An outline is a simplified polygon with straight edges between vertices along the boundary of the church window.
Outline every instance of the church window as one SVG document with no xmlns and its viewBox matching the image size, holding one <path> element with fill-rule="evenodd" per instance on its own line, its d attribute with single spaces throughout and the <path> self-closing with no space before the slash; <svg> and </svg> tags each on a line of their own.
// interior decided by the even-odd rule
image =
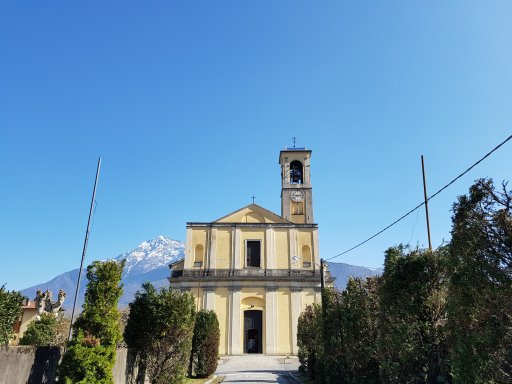
<svg viewBox="0 0 512 384">
<path fill-rule="evenodd" d="M 295 160 L 290 163 L 290 183 L 293 184 L 303 184 L 303 167 L 301 162 L 296 160 Z"/>
<path fill-rule="evenodd" d="M 204 248 L 202 245 L 198 245 L 195 247 L 194 258 L 194 267 L 201 267 L 203 266 L 204 258 Z"/>
<path fill-rule="evenodd" d="M 303 203 L 301 202 L 292 202 L 292 215 L 303 215 L 304 213 L 303 207 Z"/>
<path fill-rule="evenodd" d="M 261 242 L 258 240 L 246 240 L 246 267 L 254 267 L 261 268 Z"/>
<path fill-rule="evenodd" d="M 311 266 L 312 261 L 311 254 L 311 250 L 309 246 L 308 245 L 304 245 L 302 248 L 302 253 L 303 267 L 306 268 L 310 268 Z"/>
</svg>

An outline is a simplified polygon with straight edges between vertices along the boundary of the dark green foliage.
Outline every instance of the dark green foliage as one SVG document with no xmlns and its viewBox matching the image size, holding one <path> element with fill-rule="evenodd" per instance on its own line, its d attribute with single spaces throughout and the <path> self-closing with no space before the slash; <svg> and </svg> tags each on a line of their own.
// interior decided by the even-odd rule
<svg viewBox="0 0 512 384">
<path fill-rule="evenodd" d="M 323 307 L 322 308 L 322 329 L 321 333 L 322 341 L 322 350 L 321 359 L 317 359 L 317 373 L 319 378 L 322 383 L 331 384 L 340 383 L 340 378 L 344 376 L 342 360 L 343 358 L 343 346 L 344 342 L 343 338 L 341 304 L 342 297 L 340 292 L 335 289 L 325 288 L 322 294 Z"/>
<path fill-rule="evenodd" d="M 15 323 L 21 317 L 21 306 L 23 299 L 22 293 L 15 291 L 7 291 L 4 285 L 0 287 L 0 345 L 7 345 L 12 337 L 13 335 L 13 327 Z"/>
<path fill-rule="evenodd" d="M 133 348 L 138 355 L 139 371 L 147 374 L 152 383 L 182 383 L 186 377 L 190 357 L 195 319 L 195 309 L 193 297 L 190 293 L 182 293 L 166 289 L 157 290 L 149 282 L 142 285 L 142 291 L 137 292 L 134 300 L 130 305 L 130 313 L 124 333 L 125 340 L 129 348 Z"/>
<path fill-rule="evenodd" d="M 378 315 L 379 311 L 378 300 L 378 278 L 370 277 L 365 280 L 358 278 L 350 278 L 346 288 L 342 293 L 341 308 L 341 327 L 343 334 L 343 354 L 341 362 L 343 366 L 343 382 L 353 384 L 374 384 L 379 383 L 379 365 L 377 351 Z"/>
<path fill-rule="evenodd" d="M 380 297 L 380 308 L 378 346 L 381 379 L 383 383 L 426 383 L 445 382 L 448 378 L 446 363 L 445 306 L 446 294 L 445 273 L 443 261 L 445 250 L 435 252 L 416 250 L 406 253 L 403 246 L 387 249 L 384 270 L 379 291 Z"/>
<path fill-rule="evenodd" d="M 499 191 L 494 186 L 492 180 L 479 180 L 470 189 L 468 196 L 460 196 L 454 206 L 452 237 L 449 255 L 449 267 L 450 277 L 448 304 L 448 325 L 451 335 L 451 357 L 455 383 L 512 383 L 512 191 L 507 191 L 505 183 Z"/>
<path fill-rule="evenodd" d="M 45 346 L 52 345 L 53 341 L 54 341 L 57 328 L 57 320 L 53 314 L 43 314 L 40 320 L 33 321 L 28 325 L 27 329 L 20 340 L 19 344 L 22 345 Z"/>
<path fill-rule="evenodd" d="M 88 283 L 82 312 L 74 325 L 74 335 L 72 340 L 69 344 L 59 370 L 60 381 L 68 383 L 102 383 L 106 384 L 113 383 L 112 371 L 115 361 L 116 346 L 122 337 L 119 328 L 120 313 L 117 308 L 118 301 L 122 293 L 121 277 L 125 262 L 110 261 L 103 262 L 95 261 L 87 268 Z"/>
<path fill-rule="evenodd" d="M 220 333 L 219 325 L 216 313 L 211 310 L 206 310 L 202 309 L 197 313 L 196 318 L 192 343 L 191 366 L 191 370 L 190 374 L 195 373 L 196 376 L 202 378 L 207 377 L 213 374 L 217 368 L 219 351 Z"/>
<path fill-rule="evenodd" d="M 321 306 L 315 304 L 313 305 L 308 305 L 299 317 L 297 331 L 297 343 L 299 348 L 298 357 L 301 364 L 299 370 L 308 374 L 312 379 L 316 379 L 316 367 L 322 352 L 321 350 L 322 346 L 321 339 L 322 319 Z"/>
</svg>

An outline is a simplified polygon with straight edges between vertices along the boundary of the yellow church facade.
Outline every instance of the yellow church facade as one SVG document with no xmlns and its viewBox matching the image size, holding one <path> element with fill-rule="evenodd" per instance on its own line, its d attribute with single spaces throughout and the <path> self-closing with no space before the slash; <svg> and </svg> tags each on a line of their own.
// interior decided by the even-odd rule
<svg viewBox="0 0 512 384">
<path fill-rule="evenodd" d="M 236 355 L 247 353 L 281 354 L 285 355 L 298 353 L 296 333 L 298 318 L 305 306 L 321 300 L 318 237 L 318 226 L 313 220 L 312 192 L 310 178 L 310 165 L 311 151 L 303 148 L 289 148 L 280 152 L 279 163 L 281 167 L 282 191 L 281 195 L 282 209 L 281 216 L 255 204 L 251 204 L 212 222 L 187 222 L 187 232 L 185 258 L 171 266 L 170 288 L 193 292 L 196 302 L 196 308 L 214 310 L 218 316 L 220 329 L 220 354 Z"/>
</svg>

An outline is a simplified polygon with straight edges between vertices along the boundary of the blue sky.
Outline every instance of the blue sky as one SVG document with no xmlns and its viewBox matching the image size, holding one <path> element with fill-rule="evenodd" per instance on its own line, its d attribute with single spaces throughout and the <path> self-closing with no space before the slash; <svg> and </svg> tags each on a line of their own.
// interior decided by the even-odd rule
<svg viewBox="0 0 512 384">
<path fill-rule="evenodd" d="M 0 166 L 2 176 L 0 226 L 0 283 L 17 290 L 46 280 L 79 265 L 97 158 L 101 155 L 103 161 L 97 195 L 97 204 L 86 262 L 118 255 L 159 234 L 184 241 L 186 221 L 211 221 L 250 203 L 253 193 L 258 204 L 280 213 L 280 170 L 277 163 L 279 151 L 297 138 L 297 144 L 313 150 L 312 175 L 315 218 L 319 225 L 321 257 L 328 259 L 371 235 L 422 201 L 420 154 L 425 155 L 429 193 L 435 191 L 512 133 L 512 3 L 508 1 L 286 1 L 272 2 L 126 1 L 48 2 L 4 0 L 0 5 Z M 449 239 L 452 203 L 479 177 L 510 180 L 511 142 L 429 203 L 434 247 Z M 427 245 L 424 213 L 421 209 L 379 237 L 335 261 L 374 267 L 382 265 L 384 249 L 397 243 Z"/>
</svg>

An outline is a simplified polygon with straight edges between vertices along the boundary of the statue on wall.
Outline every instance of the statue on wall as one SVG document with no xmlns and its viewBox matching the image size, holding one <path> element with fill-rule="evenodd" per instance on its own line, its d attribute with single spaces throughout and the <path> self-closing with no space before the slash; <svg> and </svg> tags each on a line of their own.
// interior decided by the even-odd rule
<svg viewBox="0 0 512 384">
<path fill-rule="evenodd" d="M 56 318 L 61 309 L 66 296 L 65 290 L 60 290 L 58 294 L 58 300 L 52 303 L 52 292 L 47 289 L 44 293 L 39 289 L 36 293 L 35 304 L 36 302 L 37 314 L 36 319 L 40 320 L 42 314 L 53 314 Z"/>
</svg>

